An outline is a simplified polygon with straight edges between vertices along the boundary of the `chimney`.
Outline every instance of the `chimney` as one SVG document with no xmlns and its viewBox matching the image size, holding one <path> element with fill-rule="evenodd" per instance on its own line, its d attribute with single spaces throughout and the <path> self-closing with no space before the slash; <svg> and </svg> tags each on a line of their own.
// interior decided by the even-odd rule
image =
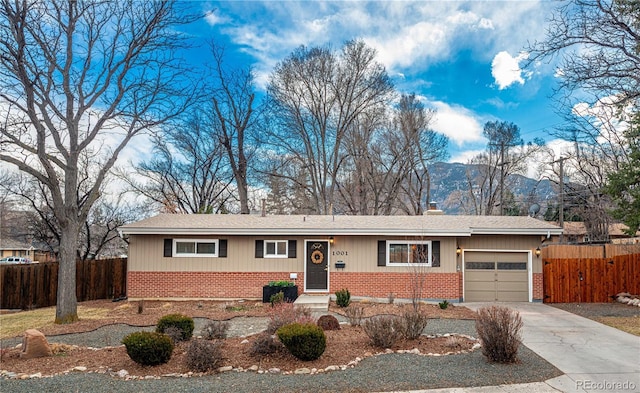
<svg viewBox="0 0 640 393">
<path fill-rule="evenodd" d="M 261 206 L 262 204 L 261 212 L 261 216 L 264 217 L 266 216 L 266 199 L 262 198 L 264 199 L 261 199 Z"/>
<path fill-rule="evenodd" d="M 434 201 L 430 201 L 429 204 L 428 208 L 424 213 L 424 215 L 442 215 L 445 213 L 441 210 L 437 209 L 437 203 Z"/>
</svg>

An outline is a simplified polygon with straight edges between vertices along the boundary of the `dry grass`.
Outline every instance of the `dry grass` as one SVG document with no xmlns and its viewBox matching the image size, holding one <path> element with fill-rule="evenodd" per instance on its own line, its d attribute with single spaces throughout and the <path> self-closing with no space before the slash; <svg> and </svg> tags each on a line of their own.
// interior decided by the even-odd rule
<svg viewBox="0 0 640 393">
<path fill-rule="evenodd" d="M 630 317 L 601 317 L 593 318 L 597 321 L 604 324 L 626 332 L 640 337 L 640 317 L 636 316 Z"/>
<path fill-rule="evenodd" d="M 0 315 L 0 339 L 11 337 L 22 334 L 26 329 L 40 329 L 44 327 L 54 325 L 55 315 L 55 306 L 29 311 L 25 311 L 9 314 Z M 78 315 L 81 320 L 97 320 L 105 318 L 111 310 L 106 308 L 94 308 L 82 306 L 78 306 Z"/>
</svg>

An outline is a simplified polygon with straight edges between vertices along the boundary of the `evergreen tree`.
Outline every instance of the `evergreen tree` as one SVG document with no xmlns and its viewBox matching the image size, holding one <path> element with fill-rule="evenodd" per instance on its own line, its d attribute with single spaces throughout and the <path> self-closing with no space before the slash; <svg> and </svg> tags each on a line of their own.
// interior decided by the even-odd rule
<svg viewBox="0 0 640 393">
<path fill-rule="evenodd" d="M 628 157 L 628 161 L 622 165 L 619 171 L 609 175 L 606 190 L 616 204 L 616 208 L 612 212 L 613 216 L 626 224 L 630 228 L 626 231 L 630 235 L 634 235 L 640 228 L 640 113 L 637 113 L 629 128 L 625 133 L 628 143 L 629 152 Z"/>
</svg>

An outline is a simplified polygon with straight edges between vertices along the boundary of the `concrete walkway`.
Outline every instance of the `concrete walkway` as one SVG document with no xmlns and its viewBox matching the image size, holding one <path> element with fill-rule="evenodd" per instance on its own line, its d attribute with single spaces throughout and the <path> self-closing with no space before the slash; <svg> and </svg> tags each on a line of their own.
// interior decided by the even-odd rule
<svg viewBox="0 0 640 393">
<path fill-rule="evenodd" d="M 430 390 L 430 392 L 507 392 L 551 392 L 555 391 L 566 392 L 640 392 L 640 337 L 635 336 L 562 310 L 539 303 L 490 303 L 508 307 L 517 310 L 523 319 L 523 343 L 532 350 L 566 374 L 542 383 L 490 387 Z M 489 304 L 485 303 L 463 303 L 474 311 Z"/>
</svg>

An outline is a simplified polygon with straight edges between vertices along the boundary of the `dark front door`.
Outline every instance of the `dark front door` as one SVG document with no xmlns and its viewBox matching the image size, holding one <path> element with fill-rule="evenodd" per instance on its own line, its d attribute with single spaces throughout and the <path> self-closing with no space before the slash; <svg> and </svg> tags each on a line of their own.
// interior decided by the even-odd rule
<svg viewBox="0 0 640 393">
<path fill-rule="evenodd" d="M 328 278 L 329 252 L 328 248 L 329 244 L 327 241 L 312 241 L 308 240 L 306 243 L 306 272 L 305 279 L 306 283 L 305 288 L 307 290 L 328 291 Z"/>
</svg>

